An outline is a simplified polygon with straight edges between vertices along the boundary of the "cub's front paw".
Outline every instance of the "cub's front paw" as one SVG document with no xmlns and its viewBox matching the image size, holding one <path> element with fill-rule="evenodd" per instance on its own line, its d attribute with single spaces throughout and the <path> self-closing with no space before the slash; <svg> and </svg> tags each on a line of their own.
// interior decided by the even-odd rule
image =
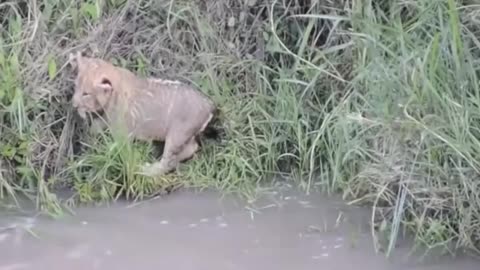
<svg viewBox="0 0 480 270">
<path fill-rule="evenodd" d="M 166 172 L 166 170 L 162 167 L 160 163 L 155 163 L 151 164 L 147 162 L 143 166 L 142 165 L 139 173 L 146 176 L 152 177 L 161 176 L 165 174 Z"/>
</svg>

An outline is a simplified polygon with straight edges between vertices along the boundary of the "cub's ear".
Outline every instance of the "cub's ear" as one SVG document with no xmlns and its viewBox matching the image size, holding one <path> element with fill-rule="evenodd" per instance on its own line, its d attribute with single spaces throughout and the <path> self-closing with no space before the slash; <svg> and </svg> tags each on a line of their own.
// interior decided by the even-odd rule
<svg viewBox="0 0 480 270">
<path fill-rule="evenodd" d="M 111 92 L 113 91 L 113 87 L 110 79 L 109 79 L 105 76 L 103 76 L 98 85 L 99 88 L 103 90 L 102 91 L 106 93 Z"/>
</svg>

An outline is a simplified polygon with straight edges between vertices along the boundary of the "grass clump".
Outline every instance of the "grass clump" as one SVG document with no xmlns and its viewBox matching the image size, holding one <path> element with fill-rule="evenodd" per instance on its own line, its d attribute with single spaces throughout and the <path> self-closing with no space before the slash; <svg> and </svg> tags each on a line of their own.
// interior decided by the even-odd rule
<svg viewBox="0 0 480 270">
<path fill-rule="evenodd" d="M 213 187 L 254 197 L 256 185 L 269 183 L 277 173 L 284 174 L 307 191 L 318 187 L 328 192 L 340 192 L 354 203 L 364 203 L 372 206 L 372 230 L 388 253 L 392 252 L 398 234 L 403 230 L 413 232 L 418 244 L 453 251 L 459 248 L 478 249 L 480 241 L 479 213 L 480 209 L 479 172 L 479 85 L 477 64 L 480 50 L 476 20 L 478 7 L 465 1 L 435 0 L 340 1 L 307 3 L 303 1 L 186 1 L 97 1 L 49 0 L 36 4 L 26 1 L 13 1 L 0 4 L 0 196 L 27 195 L 38 202 L 39 207 L 51 212 L 60 212 L 61 200 L 57 198 L 58 190 L 66 187 L 74 191 L 73 202 L 109 201 L 125 194 L 128 198 L 141 199 L 173 186 Z M 152 159 L 152 145 L 127 141 L 111 133 L 93 137 L 86 132 L 86 123 L 77 119 L 70 105 L 74 75 L 66 64 L 69 53 L 80 49 L 125 67 L 140 75 L 179 78 L 198 86 L 220 106 L 222 111 L 221 124 L 225 133 L 219 142 L 207 142 L 196 158 L 183 165 L 177 174 L 168 179 L 148 179 L 136 173 L 136 166 Z"/>
<path fill-rule="evenodd" d="M 81 156 L 74 160 L 68 170 L 71 172 L 74 194 L 70 201 L 83 203 L 94 202 L 107 202 L 118 199 L 122 194 L 128 199 L 135 199 L 142 198 L 164 192 L 176 187 L 177 184 L 174 177 L 153 178 L 142 175 L 139 166 L 152 161 L 151 155 L 152 149 L 151 145 L 143 143 L 133 143 L 115 132 L 115 136 L 109 136 L 109 134 L 103 134 L 94 138 L 92 142 L 85 145 L 85 151 Z"/>
</svg>

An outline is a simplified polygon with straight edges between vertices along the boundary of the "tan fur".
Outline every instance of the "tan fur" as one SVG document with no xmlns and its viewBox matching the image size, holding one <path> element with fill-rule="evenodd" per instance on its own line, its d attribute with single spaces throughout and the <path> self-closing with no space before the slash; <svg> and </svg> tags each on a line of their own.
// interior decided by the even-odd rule
<svg viewBox="0 0 480 270">
<path fill-rule="evenodd" d="M 76 63 L 78 69 L 73 100 L 73 105 L 82 118 L 86 118 L 88 113 L 104 112 L 104 123 L 101 118 L 95 120 L 91 127 L 97 132 L 104 129 L 108 126 L 112 127 L 119 124 L 125 127 L 130 137 L 143 140 L 157 140 L 165 142 L 164 153 L 160 161 L 144 167 L 144 173 L 151 175 L 160 175 L 168 172 L 176 168 L 178 163 L 192 157 L 199 147 L 195 139 L 206 127 L 214 115 L 215 107 L 212 101 L 195 89 L 181 82 L 149 78 L 142 78 L 123 68 L 117 67 L 101 59 L 84 57 L 79 53 L 70 56 Z"/>
</svg>

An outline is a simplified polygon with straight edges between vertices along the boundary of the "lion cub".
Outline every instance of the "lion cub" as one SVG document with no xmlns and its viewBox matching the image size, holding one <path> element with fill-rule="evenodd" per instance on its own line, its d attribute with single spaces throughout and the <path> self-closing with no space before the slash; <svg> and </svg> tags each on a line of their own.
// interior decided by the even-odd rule
<svg viewBox="0 0 480 270">
<path fill-rule="evenodd" d="M 92 128 L 104 130 L 108 124 L 111 129 L 116 123 L 124 126 L 130 137 L 142 140 L 156 140 L 165 142 L 164 151 L 160 161 L 152 164 L 146 164 L 143 168 L 143 174 L 154 176 L 165 174 L 175 169 L 179 163 L 191 158 L 199 148 L 197 141 L 198 136 L 203 132 L 214 116 L 216 108 L 212 101 L 200 92 L 193 88 L 181 82 L 139 77 L 124 68 L 117 67 L 103 60 L 96 58 L 83 57 L 79 51 L 76 55 L 70 54 L 71 61 L 76 62 L 77 70 L 73 100 L 73 105 L 81 117 L 85 119 L 88 113 L 101 115 L 104 120 L 98 118 L 93 121 Z"/>
</svg>

